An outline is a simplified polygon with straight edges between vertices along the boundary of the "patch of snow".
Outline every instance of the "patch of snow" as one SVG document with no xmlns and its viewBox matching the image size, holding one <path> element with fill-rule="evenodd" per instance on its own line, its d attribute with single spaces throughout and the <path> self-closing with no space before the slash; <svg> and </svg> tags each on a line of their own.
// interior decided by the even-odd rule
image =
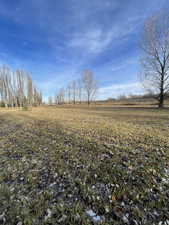
<svg viewBox="0 0 169 225">
<path fill-rule="evenodd" d="M 97 215 L 94 211 L 90 209 L 91 210 L 88 210 L 86 211 L 87 215 L 91 217 L 93 220 L 93 221 L 98 222 L 102 221 L 102 220 L 101 216 Z"/>
<path fill-rule="evenodd" d="M 45 217 L 45 221 L 49 218 L 51 217 L 52 213 L 50 209 L 47 209 L 47 215 Z"/>
</svg>

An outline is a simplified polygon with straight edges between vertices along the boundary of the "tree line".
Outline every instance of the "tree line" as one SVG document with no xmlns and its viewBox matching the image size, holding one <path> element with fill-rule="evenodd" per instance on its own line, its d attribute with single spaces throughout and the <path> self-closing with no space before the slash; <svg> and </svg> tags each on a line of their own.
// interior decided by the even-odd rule
<svg viewBox="0 0 169 225">
<path fill-rule="evenodd" d="M 0 69 L 0 102 L 1 106 L 8 107 L 18 107 L 33 106 L 37 106 L 42 104 L 42 93 L 37 89 L 33 83 L 33 81 L 30 74 L 24 70 L 18 69 L 14 71 L 8 66 L 1 66 Z"/>
<path fill-rule="evenodd" d="M 50 95 L 48 99 L 48 103 L 49 105 L 56 104 L 80 104 L 83 102 L 87 102 L 87 103 L 89 106 L 91 102 L 94 101 L 98 90 L 98 83 L 92 71 L 90 70 L 85 70 L 80 78 L 80 79 L 75 80 L 68 84 L 66 88 L 60 88 L 60 89 L 53 98 Z"/>
</svg>

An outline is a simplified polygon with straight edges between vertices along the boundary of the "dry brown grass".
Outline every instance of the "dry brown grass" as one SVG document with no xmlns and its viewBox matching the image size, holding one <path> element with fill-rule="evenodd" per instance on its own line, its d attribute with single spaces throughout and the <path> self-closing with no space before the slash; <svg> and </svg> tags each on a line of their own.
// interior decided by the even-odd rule
<svg viewBox="0 0 169 225">
<path fill-rule="evenodd" d="M 114 107 L 109 104 L 99 104 L 88 107 L 84 105 L 70 106 L 58 106 L 33 108 L 27 111 L 19 109 L 8 110 L 0 109 L 0 133 L 1 137 L 0 146 L 0 223 L 9 225 L 21 222 L 25 225 L 44 224 L 91 224 L 95 223 L 110 224 L 158 224 L 169 219 L 168 209 L 169 205 L 169 167 L 168 163 L 169 141 L 169 109 L 161 110 L 150 107 Z"/>
</svg>

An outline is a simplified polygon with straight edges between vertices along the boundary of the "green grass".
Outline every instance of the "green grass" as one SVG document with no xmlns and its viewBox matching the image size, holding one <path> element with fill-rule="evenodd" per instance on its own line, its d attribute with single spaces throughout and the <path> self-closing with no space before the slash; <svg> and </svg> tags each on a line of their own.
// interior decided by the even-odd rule
<svg viewBox="0 0 169 225">
<path fill-rule="evenodd" d="M 114 108 L 110 106 L 96 106 L 91 107 L 79 106 L 73 107 L 69 106 L 35 108 L 31 111 L 13 110 L 0 110 L 0 117 L 0 224 L 18 225 L 81 224 L 85 225 L 92 224 L 157 224 L 161 221 L 166 222 L 169 218 L 169 166 L 168 162 L 169 142 L 169 111 L 146 108 Z M 90 209 L 93 213 L 93 217 L 87 213 Z"/>
</svg>

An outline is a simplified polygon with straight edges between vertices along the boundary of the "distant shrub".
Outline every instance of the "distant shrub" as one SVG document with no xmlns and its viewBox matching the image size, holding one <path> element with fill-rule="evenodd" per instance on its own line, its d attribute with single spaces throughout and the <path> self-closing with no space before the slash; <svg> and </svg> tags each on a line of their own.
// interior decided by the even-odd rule
<svg viewBox="0 0 169 225">
<path fill-rule="evenodd" d="M 0 105 L 0 107 L 5 107 L 5 103 L 3 102 L 1 102 Z"/>
<path fill-rule="evenodd" d="M 29 107 L 28 109 L 28 105 L 24 105 L 22 108 L 23 111 L 28 111 Z"/>
</svg>

